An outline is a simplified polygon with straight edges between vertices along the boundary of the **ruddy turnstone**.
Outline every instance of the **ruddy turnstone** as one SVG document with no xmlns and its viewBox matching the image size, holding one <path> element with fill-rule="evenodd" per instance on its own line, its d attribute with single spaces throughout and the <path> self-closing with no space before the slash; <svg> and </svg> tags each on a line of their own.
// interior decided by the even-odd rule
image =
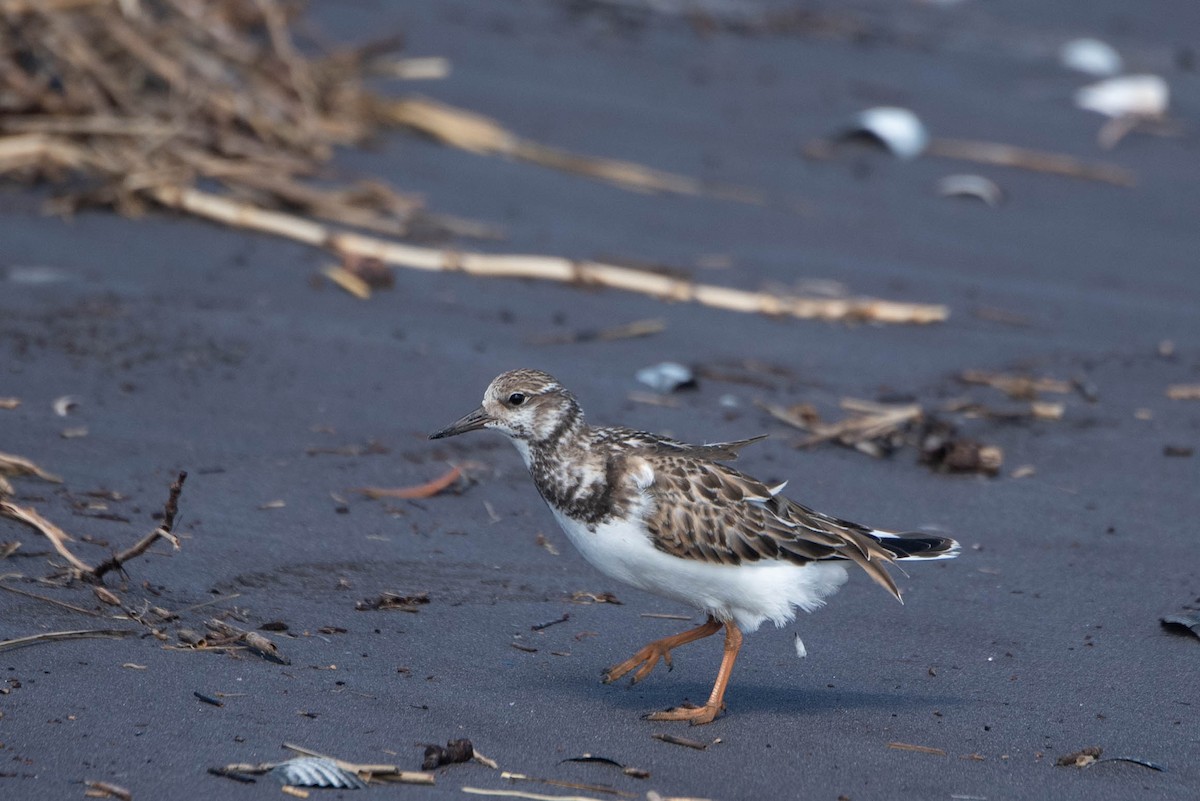
<svg viewBox="0 0 1200 801">
<path fill-rule="evenodd" d="M 605 672 L 606 684 L 632 672 L 635 683 L 647 677 L 661 659 L 670 668 L 672 649 L 725 630 L 724 655 L 711 695 L 704 706 L 684 706 L 648 715 L 651 720 L 687 720 L 694 724 L 710 723 L 724 708 L 723 698 L 745 632 L 752 632 L 768 619 L 780 627 L 794 619 L 796 607 L 811 612 L 847 580 L 846 560 L 856 564 L 897 599 L 902 597 L 886 566 L 897 560 L 954 558 L 960 546 L 950 538 L 876 530 L 814 511 L 781 495 L 786 483 L 772 487 L 720 463 L 735 460 L 741 448 L 764 437 L 699 446 L 628 428 L 588 426 L 576 398 L 549 374 L 528 368 L 502 373 L 487 387 L 481 407 L 431 436 L 433 440 L 489 427 L 507 435 L 523 458 L 542 497 L 572 543 L 593 566 L 609 576 L 643 590 L 693 605 L 708 615 L 705 624 L 653 642 Z"/>
</svg>

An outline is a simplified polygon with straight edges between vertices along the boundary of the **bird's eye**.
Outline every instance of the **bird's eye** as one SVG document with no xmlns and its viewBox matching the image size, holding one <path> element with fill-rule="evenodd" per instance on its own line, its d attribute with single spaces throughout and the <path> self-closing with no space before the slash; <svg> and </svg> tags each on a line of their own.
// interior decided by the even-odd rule
<svg viewBox="0 0 1200 801">
<path fill-rule="evenodd" d="M 514 406 L 520 406 L 526 399 L 525 394 L 518 392 L 511 394 L 508 398 L 509 405 Z"/>
</svg>

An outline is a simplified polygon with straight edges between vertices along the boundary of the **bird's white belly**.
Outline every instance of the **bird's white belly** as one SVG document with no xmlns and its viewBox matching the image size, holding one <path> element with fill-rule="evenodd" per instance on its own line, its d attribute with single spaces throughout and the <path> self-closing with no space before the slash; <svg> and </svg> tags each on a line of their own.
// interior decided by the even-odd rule
<svg viewBox="0 0 1200 801">
<path fill-rule="evenodd" d="M 734 566 L 715 564 L 675 556 L 656 549 L 643 529 L 636 523 L 617 521 L 597 525 L 594 530 L 550 507 L 566 535 L 589 563 L 608 576 L 649 592 L 674 599 L 696 607 L 721 620 L 733 620 L 746 631 L 753 631 L 768 619 L 780 627 L 794 619 L 797 606 L 808 612 L 818 607 L 848 579 L 846 569 L 839 562 L 816 562 L 800 565 L 771 560 Z"/>
</svg>

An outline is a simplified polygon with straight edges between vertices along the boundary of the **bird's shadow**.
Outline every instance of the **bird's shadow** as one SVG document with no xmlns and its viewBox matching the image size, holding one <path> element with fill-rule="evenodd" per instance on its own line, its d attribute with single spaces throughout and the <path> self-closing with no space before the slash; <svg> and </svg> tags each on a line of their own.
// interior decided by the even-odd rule
<svg viewBox="0 0 1200 801">
<path fill-rule="evenodd" d="M 840 688 L 795 687 L 777 683 L 765 684 L 746 681 L 739 682 L 734 679 L 725 696 L 726 705 L 744 712 L 760 711 L 811 715 L 854 709 L 906 709 L 949 708 L 962 703 L 963 699 L 953 696 L 900 691 L 878 692 Z M 592 702 L 599 701 L 616 706 L 641 711 L 648 711 L 676 706 L 685 701 L 695 704 L 704 704 L 712 687 L 711 683 L 687 680 L 667 681 L 649 679 L 632 687 L 627 679 L 606 686 L 598 679 L 564 674 L 547 681 L 547 687 Z"/>
</svg>

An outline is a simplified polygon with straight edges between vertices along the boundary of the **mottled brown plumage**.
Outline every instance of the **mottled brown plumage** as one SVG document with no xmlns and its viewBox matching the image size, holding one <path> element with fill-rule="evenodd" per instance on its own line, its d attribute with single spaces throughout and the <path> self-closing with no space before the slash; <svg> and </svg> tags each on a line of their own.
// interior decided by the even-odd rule
<svg viewBox="0 0 1200 801">
<path fill-rule="evenodd" d="M 658 713 L 654 719 L 710 722 L 723 707 L 723 694 L 745 630 L 752 631 L 767 619 L 781 626 L 794 618 L 796 608 L 812 611 L 846 580 L 845 561 L 853 562 L 899 600 L 900 591 L 886 568 L 897 559 L 952 558 L 958 543 L 943 537 L 899 534 L 875 529 L 816 512 L 781 495 L 783 484 L 773 488 L 722 463 L 735 460 L 741 449 L 763 438 L 697 445 L 622 427 L 588 426 L 575 397 L 546 372 L 524 369 L 501 374 L 489 385 L 480 408 L 435 434 L 436 438 L 489 427 L 506 434 L 524 458 L 537 488 L 570 539 L 588 561 L 606 574 L 645 590 L 692 604 L 708 614 L 706 624 L 651 644 L 608 672 L 609 681 L 633 671 L 635 681 L 645 677 L 660 660 L 670 663 L 670 649 L 726 629 L 725 658 L 707 705 Z"/>
</svg>

